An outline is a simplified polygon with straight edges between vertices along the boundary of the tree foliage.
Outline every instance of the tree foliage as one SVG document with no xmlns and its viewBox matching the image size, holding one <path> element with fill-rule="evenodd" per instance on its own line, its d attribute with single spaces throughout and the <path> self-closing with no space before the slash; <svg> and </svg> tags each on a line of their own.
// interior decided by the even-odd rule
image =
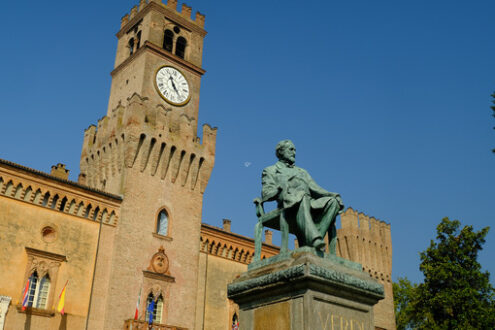
<svg viewBox="0 0 495 330">
<path fill-rule="evenodd" d="M 412 319 L 413 313 L 412 306 L 414 305 L 410 302 L 415 299 L 414 296 L 417 290 L 417 285 L 412 283 L 406 278 L 398 278 L 398 282 L 393 283 L 394 304 L 395 310 L 395 315 L 397 327 L 398 330 L 407 329 L 411 329 L 415 327 L 414 320 Z"/>
<path fill-rule="evenodd" d="M 445 217 L 437 227 L 436 242 L 432 240 L 428 249 L 420 254 L 421 258 L 420 270 L 424 273 L 424 282 L 416 286 L 412 284 L 406 279 L 400 279 L 394 286 L 394 298 L 399 299 L 396 303 L 396 314 L 398 329 L 416 328 L 421 329 L 495 329 L 495 291 L 489 281 L 489 273 L 482 271 L 481 266 L 477 260 L 479 251 L 481 251 L 489 228 L 487 227 L 479 231 L 473 231 L 473 226 L 466 226 L 460 229 L 461 224 L 458 220 L 451 221 Z"/>
</svg>

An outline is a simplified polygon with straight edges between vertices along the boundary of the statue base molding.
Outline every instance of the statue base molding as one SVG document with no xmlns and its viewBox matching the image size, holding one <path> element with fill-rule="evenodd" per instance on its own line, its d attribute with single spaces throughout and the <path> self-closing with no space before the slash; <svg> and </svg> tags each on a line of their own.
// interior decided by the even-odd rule
<svg viewBox="0 0 495 330">
<path fill-rule="evenodd" d="M 239 325 L 244 330 L 260 330 L 264 329 L 279 330 L 349 329 L 357 330 L 374 329 L 373 314 L 373 306 L 384 297 L 384 287 L 361 270 L 361 265 L 335 256 L 325 255 L 313 248 L 303 247 L 296 250 L 251 264 L 247 271 L 228 285 L 228 297 L 240 306 Z"/>
</svg>

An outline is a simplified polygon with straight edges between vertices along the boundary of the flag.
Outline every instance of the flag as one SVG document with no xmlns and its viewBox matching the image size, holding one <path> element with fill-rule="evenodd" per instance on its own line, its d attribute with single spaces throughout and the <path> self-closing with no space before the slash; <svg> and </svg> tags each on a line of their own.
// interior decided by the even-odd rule
<svg viewBox="0 0 495 330">
<path fill-rule="evenodd" d="M 140 303 L 141 294 L 142 290 L 142 286 L 141 286 L 136 306 L 134 319 L 137 320 L 138 320 L 139 309 Z"/>
<path fill-rule="evenodd" d="M 153 311 L 154 313 L 154 308 L 155 302 L 153 298 L 147 308 L 147 309 L 149 317 L 148 322 L 148 324 L 152 324 L 153 322 L 153 318 L 154 316 Z"/>
<path fill-rule="evenodd" d="M 26 309 L 29 295 L 30 278 L 28 278 L 23 294 L 22 303 L 22 311 L 26 311 L 24 310 Z"/>
<path fill-rule="evenodd" d="M 62 291 L 59 296 L 59 301 L 57 307 L 57 311 L 64 315 L 65 300 L 66 290 L 66 286 L 68 282 L 69 281 L 67 281 Z"/>
</svg>

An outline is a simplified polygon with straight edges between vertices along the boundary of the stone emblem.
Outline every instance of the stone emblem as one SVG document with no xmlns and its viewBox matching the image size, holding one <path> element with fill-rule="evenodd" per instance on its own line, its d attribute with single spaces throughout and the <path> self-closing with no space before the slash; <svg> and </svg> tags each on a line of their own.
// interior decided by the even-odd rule
<svg viewBox="0 0 495 330">
<path fill-rule="evenodd" d="M 153 255 L 151 259 L 150 264 L 147 270 L 150 271 L 161 274 L 168 275 L 169 275 L 169 263 L 168 258 L 163 247 L 164 246 L 161 246 L 158 251 L 158 252 Z"/>
</svg>

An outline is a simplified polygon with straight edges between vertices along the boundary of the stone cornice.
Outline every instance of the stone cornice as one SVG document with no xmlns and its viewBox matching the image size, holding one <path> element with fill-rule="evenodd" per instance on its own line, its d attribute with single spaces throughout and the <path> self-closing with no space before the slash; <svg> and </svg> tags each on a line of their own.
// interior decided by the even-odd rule
<svg viewBox="0 0 495 330">
<path fill-rule="evenodd" d="M 319 290 L 330 292 L 345 292 L 358 294 L 363 299 L 369 299 L 377 301 L 384 298 L 384 287 L 378 282 L 368 277 L 366 273 L 357 270 L 329 259 L 320 257 L 311 252 L 301 249 L 294 251 L 281 260 L 277 260 L 264 266 L 250 270 L 234 280 L 228 287 L 228 295 L 230 299 L 236 296 L 243 296 L 252 298 L 258 294 L 262 294 L 269 286 L 271 291 L 277 287 L 281 290 L 293 290 L 297 287 L 304 288 L 319 288 Z M 287 285 L 288 281 L 292 284 Z"/>
<path fill-rule="evenodd" d="M 158 280 L 168 282 L 175 282 L 175 278 L 169 275 L 151 272 L 151 271 L 144 270 L 143 273 L 143 275 L 144 277 Z"/>
<path fill-rule="evenodd" d="M 44 251 L 32 248 L 26 247 L 25 246 L 26 253 L 29 255 L 51 260 L 59 262 L 67 261 L 66 256 L 57 254 L 55 253 Z"/>
</svg>

